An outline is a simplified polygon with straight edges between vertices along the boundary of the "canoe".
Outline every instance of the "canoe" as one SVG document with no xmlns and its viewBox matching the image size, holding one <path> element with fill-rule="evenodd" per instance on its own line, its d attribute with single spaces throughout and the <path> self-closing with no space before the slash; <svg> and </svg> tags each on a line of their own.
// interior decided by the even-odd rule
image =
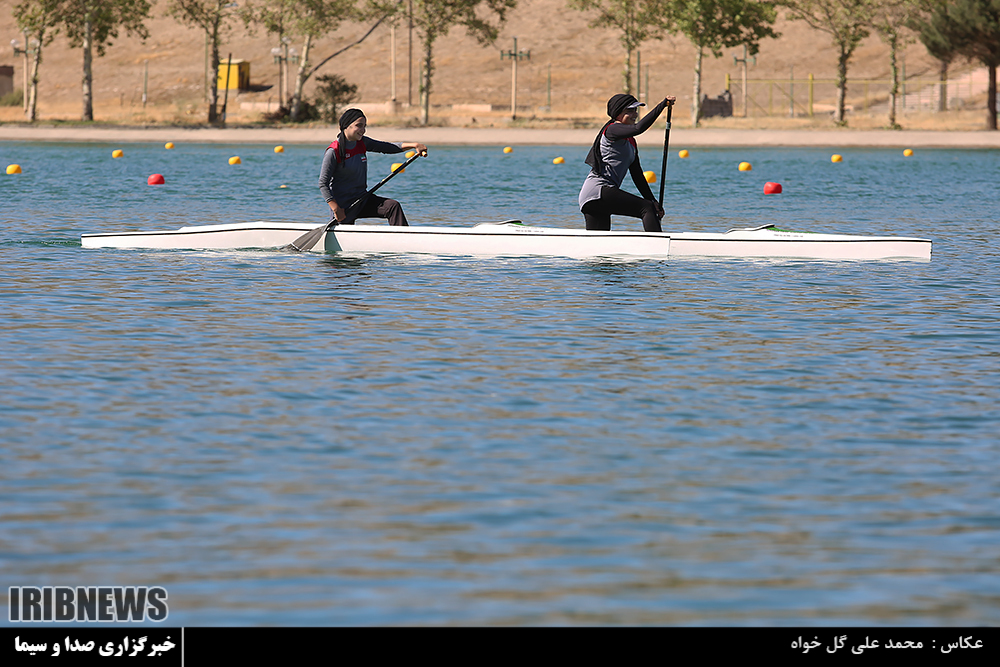
<svg viewBox="0 0 1000 667">
<path fill-rule="evenodd" d="M 577 258 L 606 257 L 663 258 L 670 256 L 807 258 L 818 259 L 930 259 L 931 240 L 918 238 L 827 234 L 784 230 L 772 225 L 714 233 L 701 232 L 657 233 L 625 231 L 593 231 L 530 226 L 514 220 L 466 227 L 359 225 L 340 225 L 327 232 L 313 250 L 323 252 L 396 253 L 417 253 L 450 255 L 549 256 Z M 84 234 L 80 241 L 85 248 L 212 249 L 275 249 L 284 247 L 316 226 L 311 223 L 284 223 L 260 221 L 185 227 L 174 230 L 140 232 Z"/>
</svg>

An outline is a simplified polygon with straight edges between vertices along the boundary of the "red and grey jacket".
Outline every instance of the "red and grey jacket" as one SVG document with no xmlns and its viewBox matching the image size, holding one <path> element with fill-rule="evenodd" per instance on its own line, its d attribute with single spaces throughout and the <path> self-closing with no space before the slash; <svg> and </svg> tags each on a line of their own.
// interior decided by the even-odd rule
<svg viewBox="0 0 1000 667">
<path fill-rule="evenodd" d="M 334 200 L 343 207 L 348 207 L 367 191 L 367 152 L 390 154 L 401 153 L 403 149 L 400 143 L 383 142 L 366 137 L 357 142 L 346 142 L 342 147 L 338 141 L 332 142 L 325 151 L 319 179 L 319 187 L 322 195 L 327 202 Z"/>
</svg>

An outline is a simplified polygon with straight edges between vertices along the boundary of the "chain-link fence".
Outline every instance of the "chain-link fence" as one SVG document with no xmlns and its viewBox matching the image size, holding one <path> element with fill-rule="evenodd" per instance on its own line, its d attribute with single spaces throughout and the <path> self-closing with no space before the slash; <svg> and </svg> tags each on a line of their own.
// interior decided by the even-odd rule
<svg viewBox="0 0 1000 667">
<path fill-rule="evenodd" d="M 765 79 L 746 79 L 746 95 L 743 95 L 743 81 L 726 74 L 726 90 L 732 97 L 733 115 L 748 117 L 782 116 L 789 117 L 804 117 L 835 112 L 837 100 L 837 79 L 817 78 L 810 74 L 807 78 Z M 935 112 L 964 107 L 965 100 L 981 93 L 986 87 L 971 73 L 944 80 L 921 78 L 900 79 L 897 95 L 897 113 L 918 112 Z M 877 115 L 888 113 L 892 81 L 883 79 L 848 79 L 845 109 L 847 113 Z M 717 115 L 710 112 L 704 116 Z"/>
</svg>

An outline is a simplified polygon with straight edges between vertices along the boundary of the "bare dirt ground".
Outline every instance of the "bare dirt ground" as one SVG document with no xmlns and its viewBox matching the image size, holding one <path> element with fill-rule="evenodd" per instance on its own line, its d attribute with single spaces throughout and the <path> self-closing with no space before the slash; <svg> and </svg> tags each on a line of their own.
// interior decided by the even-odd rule
<svg viewBox="0 0 1000 667">
<path fill-rule="evenodd" d="M 493 46 L 483 47 L 457 27 L 437 43 L 432 98 L 432 125 L 458 127 L 590 128 L 603 117 L 606 98 L 620 90 L 624 54 L 615 32 L 588 28 L 589 15 L 567 8 L 564 0 L 521 0 Z M 204 125 L 205 42 L 203 34 L 166 16 L 166 2 L 155 4 L 147 41 L 122 35 L 94 65 L 95 120 L 102 123 L 137 125 Z M 339 74 L 358 86 L 358 105 L 382 125 L 411 126 L 417 124 L 419 40 L 414 37 L 412 79 L 408 74 L 408 34 L 404 23 L 396 30 L 396 84 L 398 113 L 387 113 L 386 103 L 391 97 L 390 30 L 383 24 L 363 43 L 326 64 L 319 74 Z M 748 74 L 751 79 L 773 79 L 780 90 L 794 72 L 795 79 L 833 79 L 836 53 L 829 37 L 798 22 L 778 22 L 781 39 L 765 41 Z M 230 91 L 229 124 L 260 124 L 262 110 L 277 103 L 278 68 L 270 52 L 277 40 L 261 31 L 251 35 L 234 17 L 222 53 L 250 61 L 252 91 Z M 673 118 L 677 127 L 689 126 L 695 51 L 680 35 L 646 42 L 642 48 L 641 84 L 652 102 L 670 93 L 679 99 Z M 79 49 L 71 49 L 62 35 L 43 51 L 39 104 L 42 122 L 72 121 L 80 117 L 82 60 Z M 760 86 L 749 118 L 710 118 L 702 122 L 708 129 L 831 129 L 829 112 L 808 117 L 766 116 L 765 106 L 773 110 L 773 86 L 769 98 Z M 910 113 L 899 118 L 906 129 L 977 130 L 985 126 L 984 95 L 970 91 L 961 109 L 944 113 Z M 857 51 L 850 69 L 851 80 L 888 78 L 888 49 L 873 35 Z M 712 97 L 724 91 L 727 73 L 737 84 L 742 73 L 729 49 L 722 58 L 705 60 L 702 91 Z M 346 22 L 316 45 L 311 59 L 314 63 L 361 36 L 368 25 Z M 510 50 L 515 36 L 520 50 L 530 50 L 530 59 L 520 62 L 518 70 L 518 121 L 509 119 L 511 62 L 500 58 L 500 50 Z M 936 63 L 918 42 L 908 46 L 904 57 L 909 77 L 937 78 Z M 15 0 L 0 0 L 0 44 L 21 39 L 11 13 Z M 849 118 L 852 129 L 884 128 L 886 117 L 856 113 Z M 7 50 L 0 63 L 13 65 L 15 87 L 21 86 L 23 60 Z M 828 84 L 816 86 L 816 105 L 832 105 L 834 88 Z M 0 122 L 18 122 L 24 118 L 19 107 L 0 107 Z M 452 105 L 492 105 L 492 112 L 452 110 Z M 148 60 L 148 105 L 141 106 L 143 73 Z M 968 77 L 972 66 L 960 63 L 953 69 L 952 78 Z M 852 103 L 861 108 L 861 85 L 852 86 Z M 804 104 L 804 86 L 797 82 L 796 104 Z M 314 80 L 306 85 L 306 97 L 313 96 Z"/>
</svg>

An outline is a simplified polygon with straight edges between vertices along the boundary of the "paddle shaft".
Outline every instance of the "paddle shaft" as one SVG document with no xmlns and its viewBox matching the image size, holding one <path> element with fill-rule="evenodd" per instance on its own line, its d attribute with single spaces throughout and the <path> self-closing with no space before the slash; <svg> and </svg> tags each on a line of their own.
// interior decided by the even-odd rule
<svg viewBox="0 0 1000 667">
<path fill-rule="evenodd" d="M 667 165 L 672 111 L 673 103 L 667 104 L 667 114 L 665 136 L 662 160 L 659 194 L 659 205 L 662 210 L 665 184 L 665 177 Z"/>
</svg>

